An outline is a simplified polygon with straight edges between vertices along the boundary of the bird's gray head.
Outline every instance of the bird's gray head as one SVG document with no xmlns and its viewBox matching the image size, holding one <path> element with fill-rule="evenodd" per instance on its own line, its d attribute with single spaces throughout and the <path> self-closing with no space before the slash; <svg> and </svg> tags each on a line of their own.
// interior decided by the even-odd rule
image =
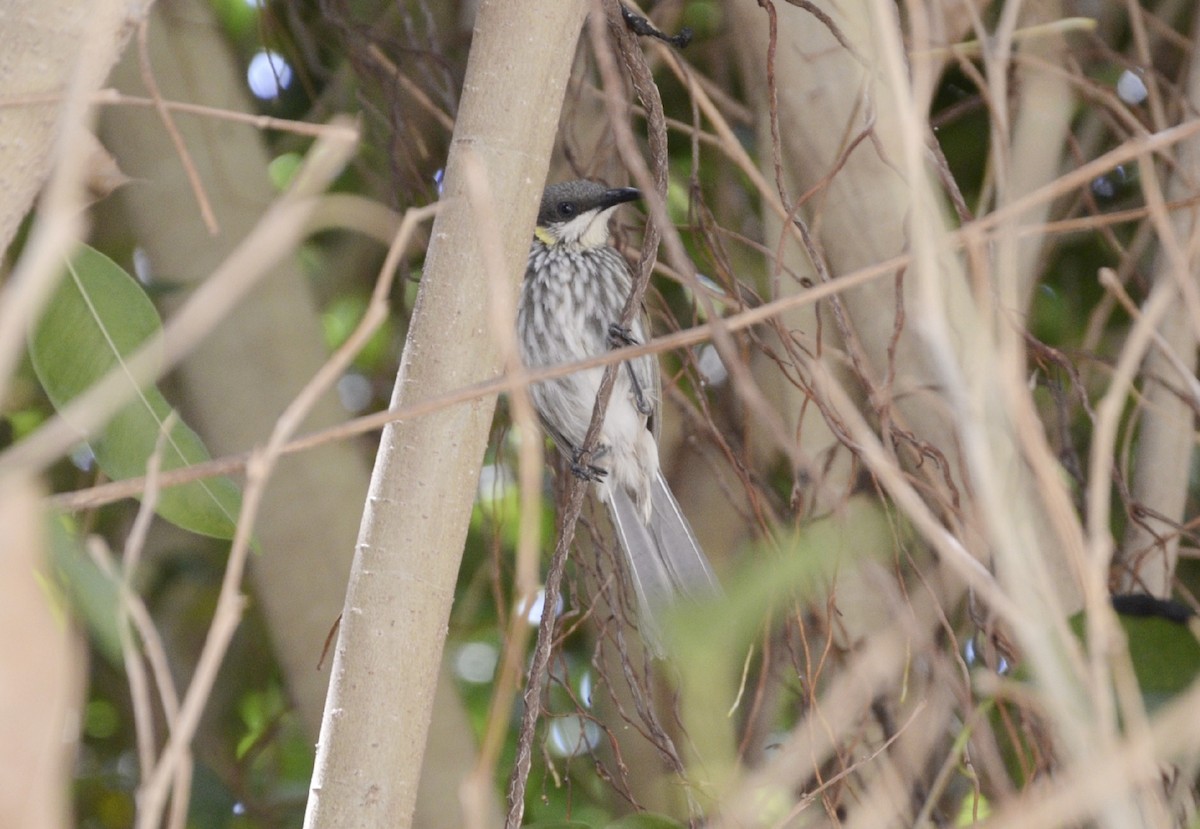
<svg viewBox="0 0 1200 829">
<path fill-rule="evenodd" d="M 640 192 L 633 188 L 609 188 L 602 184 L 583 180 L 577 180 L 549 185 L 544 191 L 538 215 L 535 236 L 545 244 L 552 247 L 559 244 L 573 245 L 585 249 L 599 247 L 608 242 L 608 217 L 618 205 L 641 198 Z"/>
</svg>

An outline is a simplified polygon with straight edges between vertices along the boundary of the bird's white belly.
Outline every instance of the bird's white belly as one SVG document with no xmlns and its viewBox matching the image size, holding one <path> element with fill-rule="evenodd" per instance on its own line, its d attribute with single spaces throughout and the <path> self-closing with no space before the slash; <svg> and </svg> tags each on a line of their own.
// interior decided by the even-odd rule
<svg viewBox="0 0 1200 829">
<path fill-rule="evenodd" d="M 644 487 L 643 478 L 654 473 L 658 467 L 657 446 L 647 426 L 647 417 L 638 411 L 627 368 L 623 364 L 618 371 L 599 437 L 599 453 L 592 458 L 593 465 L 616 472 L 615 482 L 635 491 Z M 576 372 L 570 376 L 536 385 L 533 392 L 538 408 L 556 410 L 563 416 L 559 425 L 563 430 L 563 437 L 576 447 L 582 444 L 590 423 L 604 368 L 598 367 Z"/>
</svg>

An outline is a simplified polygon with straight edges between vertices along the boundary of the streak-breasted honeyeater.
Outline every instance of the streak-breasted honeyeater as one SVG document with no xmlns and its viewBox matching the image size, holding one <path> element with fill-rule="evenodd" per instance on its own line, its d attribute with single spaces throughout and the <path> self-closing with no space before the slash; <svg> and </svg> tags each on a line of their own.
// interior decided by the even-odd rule
<svg viewBox="0 0 1200 829">
<path fill-rule="evenodd" d="M 619 368 L 595 452 L 586 468 L 579 463 L 579 451 L 590 422 L 604 369 L 596 366 L 532 385 L 530 394 L 543 425 L 577 473 L 592 480 L 595 492 L 608 509 L 639 604 L 639 628 L 646 643 L 657 656 L 663 656 L 662 613 L 677 597 L 706 598 L 719 592 L 718 583 L 662 473 L 657 444 L 661 413 L 660 369 L 653 354 L 625 361 Z M 648 325 L 643 311 L 626 330 L 619 327 L 622 310 L 634 284 L 627 261 L 609 242 L 608 220 L 618 206 L 641 197 L 635 188 L 610 188 L 588 180 L 548 185 L 542 197 L 518 309 L 518 337 L 523 363 L 532 368 L 564 364 L 599 355 L 617 345 L 646 341 Z"/>
</svg>

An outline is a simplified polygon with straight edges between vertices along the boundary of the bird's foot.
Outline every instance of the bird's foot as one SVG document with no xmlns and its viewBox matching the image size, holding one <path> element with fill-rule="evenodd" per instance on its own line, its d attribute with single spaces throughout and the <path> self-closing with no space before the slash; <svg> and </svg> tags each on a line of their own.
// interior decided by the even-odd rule
<svg viewBox="0 0 1200 829">
<path fill-rule="evenodd" d="M 678 34 L 673 36 L 667 34 L 657 28 L 646 18 L 635 12 L 623 3 L 620 4 L 622 16 L 627 27 L 634 33 L 640 36 L 648 36 L 657 39 L 681 49 L 689 44 L 694 34 L 691 28 L 685 27 L 681 28 Z"/>
<path fill-rule="evenodd" d="M 608 473 L 607 469 L 592 463 L 590 459 L 593 454 L 602 454 L 598 452 L 592 452 L 584 453 L 576 449 L 572 454 L 569 467 L 573 475 L 586 482 L 598 483 L 604 480 Z"/>
<path fill-rule="evenodd" d="M 631 328 L 623 326 L 618 323 L 612 323 L 608 326 L 607 333 L 608 343 L 610 348 L 618 348 L 628 346 L 638 345 L 639 341 L 635 337 Z"/>
</svg>

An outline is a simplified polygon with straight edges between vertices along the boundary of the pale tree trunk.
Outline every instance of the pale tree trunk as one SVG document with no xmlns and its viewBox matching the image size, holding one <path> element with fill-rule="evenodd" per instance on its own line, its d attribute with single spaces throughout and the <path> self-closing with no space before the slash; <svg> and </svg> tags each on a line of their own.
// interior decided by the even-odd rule
<svg viewBox="0 0 1200 829">
<path fill-rule="evenodd" d="M 32 235 L 35 256 L 9 278 L 0 293 L 0 399 L 22 354 L 27 326 L 36 319 L 54 284 L 48 274 L 58 273 L 55 258 L 81 235 L 80 205 L 96 143 L 86 133 L 91 96 L 106 79 L 126 40 L 132 13 L 125 3 L 111 0 L 89 4 L 27 0 L 0 5 L 0 88 L 6 104 L 0 107 L 0 222 L 0 251 L 7 251 L 18 228 L 50 174 L 57 167 L 59 173 L 42 204 L 54 204 L 55 219 L 38 225 Z"/>
<path fill-rule="evenodd" d="M 78 117 L 82 114 L 65 106 L 68 91 L 86 98 L 103 84 L 127 39 L 136 4 L 116 0 L 94 3 L 79 3 L 72 0 L 10 0 L 0 7 L 0 54 L 5 55 L 0 71 L 0 88 L 6 103 L 0 107 L 0 193 L 0 250 L 6 250 L 51 169 L 64 137 L 62 117 Z M 81 125 L 71 122 L 71 129 Z"/>
<path fill-rule="evenodd" d="M 305 825 L 312 828 L 410 825 L 429 726 L 430 710 L 458 569 L 496 398 L 489 396 L 426 417 L 398 422 L 384 430 L 366 505 L 343 614 Z M 413 404 L 494 376 L 500 368 L 488 301 L 490 272 L 504 275 L 512 300 L 521 275 L 585 7 L 582 2 L 519 2 L 491 0 L 480 7 L 445 177 L 445 206 L 436 221 L 393 397 L 395 407 Z M 499 260 L 488 260 L 481 237 L 498 239 Z M 478 183 L 475 204 L 467 202 L 469 182 Z"/>
<path fill-rule="evenodd" d="M 1190 383 L 1196 368 L 1197 335 L 1187 303 L 1179 301 L 1170 308 L 1160 324 L 1161 345 L 1148 353 L 1142 371 L 1144 382 L 1136 456 L 1129 493 L 1135 507 L 1144 506 L 1149 509 L 1131 517 L 1116 559 L 1119 590 L 1167 598 L 1171 596 L 1195 440 L 1195 406 Z M 1172 223 L 1174 239 L 1163 242 L 1154 260 L 1154 280 L 1196 282 L 1197 238 L 1196 207 L 1175 211 Z M 1190 199 L 1200 186 L 1200 139 L 1194 136 L 1178 146 L 1175 166 L 1169 170 L 1168 199 Z M 1183 90 L 1192 112 L 1200 110 L 1200 60 L 1193 54 Z M 1200 14 L 1195 21 L 1192 44 L 1200 43 Z"/>
<path fill-rule="evenodd" d="M 79 724 L 83 715 L 86 661 L 82 639 L 70 623 L 65 625 L 53 592 L 46 588 L 54 579 L 47 555 L 49 519 L 40 504 L 42 493 L 33 481 L 10 475 L 0 480 L 0 623 L 11 633 L 0 640 L 0 768 L 0 825 L 30 829 L 66 829 L 72 825 L 70 793 Z"/>
<path fill-rule="evenodd" d="M 341 441 L 283 459 L 271 480 L 255 528 L 263 552 L 251 559 L 251 576 L 290 695 L 309 735 L 316 740 L 327 691 L 329 670 L 317 670 L 324 644 L 340 613 L 353 552 L 353 541 L 370 471 L 355 444 Z M 187 114 L 174 118 L 221 230 L 215 237 L 206 230 L 180 158 L 155 111 L 146 108 L 120 107 L 106 111 L 101 135 L 118 157 L 122 169 L 139 182 L 118 194 L 123 214 L 157 276 L 190 283 L 206 278 L 254 226 L 277 195 L 266 173 L 270 157 L 256 127 Z M 215 455 L 239 453 L 263 441 L 282 412 L 327 358 L 318 312 L 299 261 L 290 259 L 277 266 L 176 372 L 187 398 L 188 417 Z M 210 5 L 202 0 L 177 0 L 154 10 L 148 41 L 155 79 L 163 98 L 248 113 L 255 111 L 240 70 Z M 474 761 L 475 742 L 451 677 L 437 685 L 433 715 L 439 739 L 438 752 L 431 753 L 417 803 L 422 826 L 450 828 L 462 824 L 454 789 Z M 130 53 L 114 73 L 118 88 L 129 95 L 146 95 L 136 54 Z M 315 429 L 344 420 L 345 410 L 328 394 L 312 412 L 305 428 Z M 499 820 L 498 799 L 489 805 Z"/>
<path fill-rule="evenodd" d="M 38 829 L 65 829 L 72 824 L 70 794 L 79 727 L 83 714 L 86 656 L 82 639 L 64 618 L 48 557 L 50 519 L 41 506 L 40 486 L 19 472 L 0 477 L 0 621 L 9 632 L 0 648 L 0 766 L 5 771 L 0 786 L 0 825 Z M 78 3 L 30 0 L 0 5 L 0 88 L 6 101 L 0 109 L 0 249 L 6 252 L 17 230 L 52 171 L 58 166 L 52 209 L 60 211 L 41 232 L 41 252 L 48 258 L 73 241 L 80 228 L 77 214 L 88 167 L 86 127 L 90 95 L 103 83 L 127 38 L 127 5 L 119 2 Z M 10 276 L 0 292 L 0 401 L 23 348 L 26 329 L 53 286 L 44 269 L 30 267 Z"/>
<path fill-rule="evenodd" d="M 117 195 L 120 214 L 145 253 L 153 278 L 189 285 L 200 284 L 224 261 L 278 195 L 266 174 L 269 158 L 258 131 L 253 126 L 180 114 L 173 117 L 221 230 L 215 236 L 207 230 L 181 160 L 157 113 L 152 108 L 108 107 L 101 124 L 101 137 L 136 183 Z M 337 617 L 349 563 L 356 516 L 366 487 L 367 466 L 350 443 L 339 443 L 282 460 L 270 483 L 255 528 L 263 553 L 252 558 L 251 571 L 277 655 L 302 719 L 316 735 L 328 677 L 316 669 L 324 642 Z M 281 413 L 327 358 L 319 317 L 299 263 L 289 258 L 270 272 L 177 371 L 186 397 L 187 415 L 215 456 L 244 452 L 264 440 Z M 209 4 L 203 0 L 176 0 L 155 7 L 148 36 L 149 56 L 158 88 L 165 99 L 253 113 L 241 72 Z M 146 96 L 136 51 L 131 49 L 114 74 L 116 88 L 129 95 Z M 306 427 L 330 426 L 346 416 L 331 394 L 318 403 Z"/>
<path fill-rule="evenodd" d="M 895 26 L 858 4 L 830 17 L 851 48 L 843 48 L 828 27 L 802 8 L 776 2 L 778 34 L 774 71 L 778 86 L 778 129 L 783 182 L 791 202 L 817 184 L 823 184 L 799 212 L 808 222 L 832 278 L 912 250 L 909 234 L 918 205 L 903 165 L 900 113 L 874 56 L 877 48 L 875 26 Z M 871 408 L 895 420 L 914 440 L 897 442 L 898 457 L 917 465 L 942 504 L 961 503 L 961 513 L 942 517 L 971 534 L 982 528 L 972 492 L 974 485 L 955 418 L 991 411 L 985 404 L 974 413 L 953 410 L 980 402 L 939 400 L 934 390 L 945 384 L 944 371 L 962 371 L 971 380 L 989 371 L 987 345 L 976 339 L 1005 325 L 990 316 L 995 310 L 977 307 L 961 265 L 944 256 L 935 275 L 938 307 L 931 309 L 938 319 L 951 320 L 949 354 L 925 336 L 922 304 L 929 300 L 911 266 L 901 277 L 901 309 L 892 277 L 840 294 L 849 340 L 837 336 L 833 344 L 857 357 L 869 385 L 864 396 Z M 760 155 L 768 181 L 775 182 L 767 79 L 768 15 L 754 3 L 743 2 L 730 5 L 740 61 L 759 114 Z M 1010 494 L 1027 509 L 1030 531 L 1047 544 L 1051 588 L 1066 607 L 1078 607 L 1079 586 L 1065 552 L 1055 547 L 1053 523 L 1031 496 L 1025 471 L 1016 463 L 1005 471 Z M 784 248 L 790 265 L 803 275 L 813 273 L 806 254 L 773 215 L 768 221 L 788 241 Z M 817 436 L 809 455 L 821 457 L 830 438 L 825 428 L 801 431 L 802 441 Z M 812 315 L 789 317 L 788 326 L 802 335 L 814 336 Z M 965 540 L 980 560 L 987 560 L 992 541 L 976 535 Z M 802 289 L 785 276 L 779 284 L 789 294 Z M 1001 423 L 990 439 L 1012 441 Z M 1048 179 L 1057 171 L 1052 162 L 1036 169 Z M 870 131 L 844 159 L 841 154 L 869 127 Z M 893 343 L 898 312 L 903 314 L 903 329 Z M 1015 296 L 1004 310 L 1023 313 Z M 1055 148 L 1063 133 L 1042 136 Z M 935 449 L 939 457 L 921 457 L 926 447 Z M 978 388 L 977 394 L 1000 393 L 996 389 Z M 781 236 L 765 240 L 773 250 Z M 826 321 L 825 337 L 837 329 Z M 996 458 L 1003 461 L 1005 452 L 998 444 Z M 931 220 L 935 229 L 942 221 L 936 213 Z M 1021 191 L 1037 183 L 1021 181 Z"/>
</svg>

